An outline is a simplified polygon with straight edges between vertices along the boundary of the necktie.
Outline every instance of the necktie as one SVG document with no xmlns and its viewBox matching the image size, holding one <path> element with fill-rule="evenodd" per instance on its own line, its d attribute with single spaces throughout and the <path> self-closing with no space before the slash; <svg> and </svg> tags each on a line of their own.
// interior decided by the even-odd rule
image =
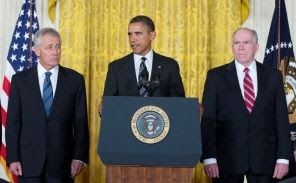
<svg viewBox="0 0 296 183">
<path fill-rule="evenodd" d="M 138 85 L 139 91 L 139 95 L 143 97 L 148 97 L 149 95 L 148 90 L 147 92 L 147 88 L 144 87 L 145 83 L 143 83 L 148 81 L 148 79 L 149 73 L 148 73 L 145 63 L 146 59 L 147 58 L 143 57 L 140 59 L 142 60 L 139 68 Z"/>
<path fill-rule="evenodd" d="M 53 91 L 50 78 L 51 74 L 50 72 L 46 72 L 45 75 L 45 77 L 43 87 L 43 101 L 45 109 L 47 116 L 49 116 L 51 109 L 53 98 Z"/>
<path fill-rule="evenodd" d="M 244 98 L 245 104 L 249 112 L 250 113 L 251 113 L 255 102 L 255 97 L 253 83 L 251 78 L 249 74 L 249 69 L 247 68 L 244 69 L 245 75 L 243 82 L 244 96 Z"/>
</svg>

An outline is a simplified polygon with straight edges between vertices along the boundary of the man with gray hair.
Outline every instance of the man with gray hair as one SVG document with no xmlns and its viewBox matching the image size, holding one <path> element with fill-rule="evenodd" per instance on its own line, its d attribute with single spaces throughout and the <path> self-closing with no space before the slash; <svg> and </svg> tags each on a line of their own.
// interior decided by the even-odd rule
<svg viewBox="0 0 296 183">
<path fill-rule="evenodd" d="M 276 179 L 280 179 L 287 174 L 289 161 L 292 156 L 292 147 L 290 143 L 289 125 L 287 107 L 283 85 L 283 80 L 280 71 L 264 65 L 255 60 L 255 55 L 259 48 L 258 43 L 257 33 L 253 30 L 246 28 L 240 28 L 233 33 L 232 50 L 234 55 L 234 59 L 231 63 L 209 70 L 207 76 L 202 100 L 204 111 L 201 121 L 201 126 L 203 150 L 203 159 L 206 174 L 214 180 L 214 183 L 243 183 L 245 174 L 249 183 L 269 183 L 276 182 Z"/>
<path fill-rule="evenodd" d="M 61 39 L 59 34 L 55 29 L 49 28 L 43 28 L 37 32 L 34 38 L 34 50 L 39 60 L 37 66 L 14 75 L 11 82 L 11 91 L 8 106 L 8 113 L 6 130 L 7 162 L 12 173 L 19 177 L 19 182 L 33 183 L 70 183 L 74 182 L 74 177 L 79 174 L 83 167 L 88 161 L 88 152 L 89 144 L 85 84 L 83 76 L 75 71 L 59 65 L 61 57 Z"/>
</svg>

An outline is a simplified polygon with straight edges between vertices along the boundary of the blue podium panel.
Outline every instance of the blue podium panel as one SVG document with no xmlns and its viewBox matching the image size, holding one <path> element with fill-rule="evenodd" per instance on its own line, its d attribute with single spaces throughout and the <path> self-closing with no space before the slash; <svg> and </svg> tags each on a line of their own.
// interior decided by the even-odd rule
<svg viewBox="0 0 296 183">
<path fill-rule="evenodd" d="M 105 96 L 103 100 L 102 118 L 101 123 L 98 147 L 98 153 L 103 163 L 107 165 L 128 165 L 151 166 L 195 166 L 199 160 L 202 152 L 201 146 L 200 127 L 200 119 L 197 99 L 189 98 L 157 97 L 122 97 L 118 96 L 114 97 L 109 97 Z M 133 116 L 142 116 L 135 113 L 144 106 L 155 106 L 161 109 L 166 113 L 169 120 L 169 128 L 167 134 L 163 139 L 156 143 L 148 144 L 138 140 L 134 134 L 131 125 Z M 156 119 L 163 114 L 161 112 L 160 115 L 156 111 Z M 157 127 L 157 129 L 163 130 L 167 127 Z M 136 129 L 141 132 L 141 125 Z M 148 115 L 147 120 L 149 123 L 149 111 L 147 111 Z M 148 130 L 148 125 L 144 125 Z M 154 128 L 152 124 L 150 129 Z M 157 135 L 152 137 L 158 138 Z"/>
</svg>

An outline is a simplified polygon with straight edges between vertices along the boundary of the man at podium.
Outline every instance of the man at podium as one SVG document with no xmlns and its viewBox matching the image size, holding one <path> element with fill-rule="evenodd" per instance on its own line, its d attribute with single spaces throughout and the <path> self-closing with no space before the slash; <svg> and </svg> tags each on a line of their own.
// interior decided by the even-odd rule
<svg viewBox="0 0 296 183">
<path fill-rule="evenodd" d="M 154 97 L 184 97 L 185 94 L 181 77 L 179 71 L 178 63 L 173 59 L 159 54 L 152 50 L 151 44 L 156 35 L 154 22 L 149 17 L 140 15 L 131 19 L 129 23 L 128 30 L 129 43 L 133 52 L 121 58 L 110 63 L 108 69 L 103 96 L 131 96 Z"/>
</svg>

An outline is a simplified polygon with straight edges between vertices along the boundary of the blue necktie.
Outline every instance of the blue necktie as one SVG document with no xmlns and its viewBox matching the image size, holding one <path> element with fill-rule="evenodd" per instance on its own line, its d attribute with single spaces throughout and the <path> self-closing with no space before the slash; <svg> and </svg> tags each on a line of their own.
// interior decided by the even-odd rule
<svg viewBox="0 0 296 183">
<path fill-rule="evenodd" d="M 145 63 L 146 58 L 144 57 L 141 58 L 142 61 L 140 65 L 139 72 L 138 81 L 139 95 L 143 97 L 149 97 L 149 94 L 147 90 L 144 86 L 145 84 L 143 83 L 148 81 L 148 74 L 149 76 Z"/>
<path fill-rule="evenodd" d="M 51 109 L 53 98 L 53 91 L 50 78 L 51 74 L 50 72 L 46 72 L 45 75 L 45 77 L 43 87 L 43 101 L 45 109 L 47 116 L 49 116 Z"/>
</svg>

